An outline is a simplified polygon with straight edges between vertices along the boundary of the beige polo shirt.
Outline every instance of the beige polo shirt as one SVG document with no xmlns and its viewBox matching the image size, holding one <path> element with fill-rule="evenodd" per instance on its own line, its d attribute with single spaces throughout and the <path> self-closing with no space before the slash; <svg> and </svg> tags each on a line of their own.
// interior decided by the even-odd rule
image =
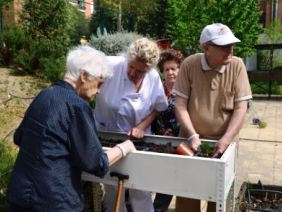
<svg viewBox="0 0 282 212">
<path fill-rule="evenodd" d="M 223 66 L 217 70 L 211 69 L 207 63 L 204 54 L 200 53 L 189 56 L 182 64 L 172 93 L 187 99 L 188 109 L 189 114 L 194 127 L 197 133 L 199 133 L 201 137 L 213 139 L 219 139 L 225 132 L 234 109 L 234 103 L 240 101 L 245 101 L 252 98 L 251 90 L 245 66 L 242 60 L 237 57 L 233 57 L 231 62 L 227 65 Z"/>
</svg>

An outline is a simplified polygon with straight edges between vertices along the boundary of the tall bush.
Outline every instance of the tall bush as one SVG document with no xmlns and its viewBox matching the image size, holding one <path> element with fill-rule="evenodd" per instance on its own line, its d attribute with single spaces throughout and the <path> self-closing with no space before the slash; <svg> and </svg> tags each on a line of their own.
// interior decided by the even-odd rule
<svg viewBox="0 0 282 212">
<path fill-rule="evenodd" d="M 76 26 L 75 21 L 71 21 L 71 7 L 67 0 L 48 0 L 42 1 L 30 0 L 26 0 L 23 7 L 23 11 L 21 21 L 23 29 L 28 32 L 29 35 L 32 39 L 29 44 L 25 49 L 20 49 L 16 61 L 19 66 L 31 73 L 38 74 L 49 80 L 57 80 L 61 76 L 62 68 L 65 64 L 64 57 L 70 45 L 70 39 L 71 27 Z"/>
<path fill-rule="evenodd" d="M 10 65 L 14 63 L 19 49 L 23 49 L 27 48 L 28 45 L 31 40 L 30 36 L 23 30 L 20 29 L 14 25 L 8 25 L 4 27 L 3 31 L 0 35 L 0 63 L 3 65 Z"/>
<path fill-rule="evenodd" d="M 153 6 L 153 9 L 147 13 L 138 16 L 136 22 L 136 29 L 139 34 L 148 35 L 151 37 L 158 38 L 164 38 L 168 35 L 166 31 L 168 19 L 168 15 L 166 11 L 168 6 L 168 1 L 170 0 L 155 0 L 155 2 Z"/>
<path fill-rule="evenodd" d="M 97 36 L 97 37 L 93 35 L 91 37 L 90 44 L 95 48 L 103 52 L 107 55 L 115 55 L 126 52 L 127 48 L 128 48 L 129 44 L 137 39 L 142 37 L 142 36 L 135 33 L 119 32 L 118 33 L 99 36 Z"/>
</svg>

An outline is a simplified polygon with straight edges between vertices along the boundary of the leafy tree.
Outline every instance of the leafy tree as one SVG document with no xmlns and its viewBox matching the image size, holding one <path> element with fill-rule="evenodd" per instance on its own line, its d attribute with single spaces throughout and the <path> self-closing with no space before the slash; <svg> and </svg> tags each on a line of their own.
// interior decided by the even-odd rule
<svg viewBox="0 0 282 212">
<path fill-rule="evenodd" d="M 69 41 L 68 34 L 67 34 L 69 27 L 68 23 L 69 19 L 69 5 L 68 1 L 64 0 L 26 0 L 24 4 L 23 11 L 22 22 L 23 26 L 27 28 L 29 32 L 34 39 L 44 38 L 51 39 L 56 39 L 67 45 Z"/>
<path fill-rule="evenodd" d="M 70 22 L 70 3 L 66 0 L 25 0 L 23 7 L 23 11 L 21 19 L 22 25 L 23 27 L 33 39 L 28 49 L 27 47 L 28 54 L 24 54 L 22 50 L 20 60 L 23 64 L 27 60 L 29 64 L 33 64 L 31 68 L 27 71 L 31 73 L 35 73 L 45 78 L 53 81 L 60 78 L 62 72 L 64 71 L 65 55 L 70 44 L 70 29 L 73 25 L 73 22 Z M 25 58 L 31 55 L 31 58 Z"/>
<path fill-rule="evenodd" d="M 95 7 L 97 12 L 93 15 L 91 23 L 91 32 L 96 32 L 98 27 L 100 27 L 101 32 L 105 27 L 107 31 L 112 33 L 116 31 L 125 31 L 123 30 L 131 31 L 135 31 L 137 27 L 138 20 L 140 17 L 143 18 L 152 12 L 155 8 L 155 0 L 143 0 L 141 4 L 140 1 L 132 0 L 98 0 Z"/>
<path fill-rule="evenodd" d="M 184 0 L 169 0 L 168 14 L 169 20 L 167 31 L 168 33 L 175 42 L 175 47 L 180 49 L 188 54 L 191 54 L 200 51 L 199 40 L 201 31 L 206 25 L 219 22 L 228 25 L 234 33 L 242 42 L 237 45 L 235 49 L 235 54 L 242 57 L 251 55 L 254 49 L 254 44 L 256 43 L 258 36 L 262 31 L 259 21 L 261 13 L 258 8 L 259 4 L 259 0 Z"/>
<path fill-rule="evenodd" d="M 265 33 L 271 42 L 272 43 L 281 43 L 282 41 L 282 30 L 281 32 L 282 26 L 282 21 L 280 21 L 277 19 L 278 20 L 274 20 L 265 30 Z"/>
<path fill-rule="evenodd" d="M 90 32 L 94 34 L 96 34 L 99 27 L 101 34 L 105 34 L 104 29 L 108 30 L 106 31 L 112 33 L 117 31 L 117 13 L 116 8 L 113 4 L 113 3 L 104 2 L 96 1 L 95 9 L 95 13 L 92 15 L 90 23 Z"/>
<path fill-rule="evenodd" d="M 137 21 L 137 31 L 139 34 L 148 35 L 151 37 L 159 38 L 163 38 L 166 37 L 166 28 L 168 20 L 168 16 L 166 10 L 168 6 L 168 0 L 155 0 L 155 2 L 152 6 L 152 9 L 146 14 L 145 14 L 138 16 Z"/>
<path fill-rule="evenodd" d="M 68 34 L 70 37 L 70 41 L 71 45 L 75 45 L 79 43 L 82 36 L 86 36 L 88 39 L 90 35 L 89 28 L 89 20 L 86 19 L 83 12 L 79 11 L 77 8 L 77 7 L 70 5 L 70 18 L 69 25 L 70 25 Z"/>
</svg>

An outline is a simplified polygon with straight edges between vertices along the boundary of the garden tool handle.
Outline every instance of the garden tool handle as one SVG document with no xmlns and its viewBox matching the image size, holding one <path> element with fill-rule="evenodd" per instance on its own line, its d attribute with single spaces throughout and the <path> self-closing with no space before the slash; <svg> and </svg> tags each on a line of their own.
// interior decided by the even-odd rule
<svg viewBox="0 0 282 212">
<path fill-rule="evenodd" d="M 125 175 L 117 172 L 111 172 L 110 175 L 112 177 L 117 177 L 118 179 L 118 188 L 116 200 L 115 205 L 115 212 L 119 212 L 120 205 L 121 199 L 122 190 L 123 184 L 123 180 L 129 179 L 129 175 Z"/>
</svg>

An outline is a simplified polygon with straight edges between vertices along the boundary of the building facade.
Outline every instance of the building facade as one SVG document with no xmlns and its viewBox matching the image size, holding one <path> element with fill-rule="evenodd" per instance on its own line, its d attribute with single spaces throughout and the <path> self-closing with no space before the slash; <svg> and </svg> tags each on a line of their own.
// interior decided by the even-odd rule
<svg viewBox="0 0 282 212">
<path fill-rule="evenodd" d="M 17 24 L 19 21 L 20 15 L 22 10 L 23 2 L 25 1 L 21 0 L 14 0 L 13 2 L 4 6 L 3 5 L 1 16 L 1 26 L 12 24 Z"/>
<path fill-rule="evenodd" d="M 267 27 L 276 20 L 282 22 L 282 0 L 261 0 L 260 3 L 260 8 L 262 12 L 261 20 L 261 24 L 262 24 L 264 28 Z"/>
<path fill-rule="evenodd" d="M 0 10 L 0 29 L 2 29 L 2 26 L 12 24 L 18 24 L 24 1 L 25 0 L 14 0 L 13 2 L 4 6 L 3 7 L 1 12 Z M 94 11 L 94 0 L 73 0 L 68 2 L 78 7 L 80 11 L 84 13 L 85 14 L 85 18 L 89 19 L 93 13 Z"/>
</svg>

